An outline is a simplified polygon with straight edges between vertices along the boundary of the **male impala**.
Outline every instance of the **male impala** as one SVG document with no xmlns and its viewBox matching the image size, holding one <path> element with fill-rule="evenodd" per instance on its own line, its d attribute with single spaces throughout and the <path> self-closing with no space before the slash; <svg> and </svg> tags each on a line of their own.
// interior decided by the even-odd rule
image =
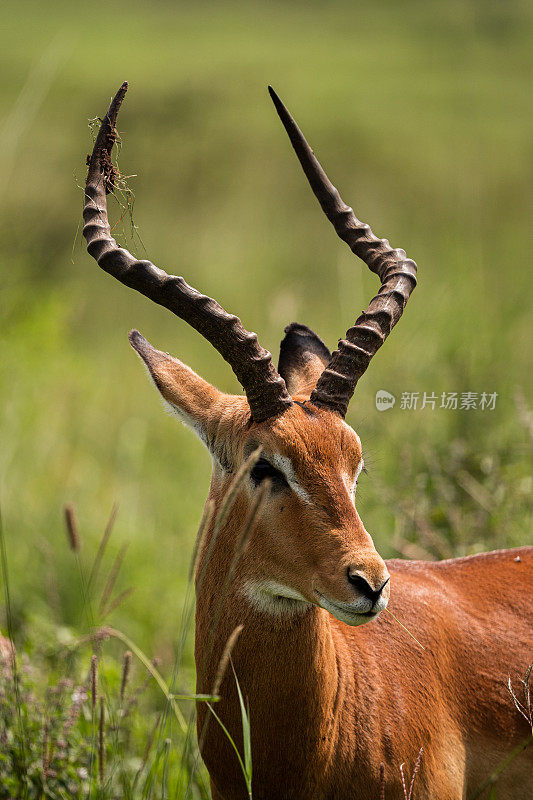
<svg viewBox="0 0 533 800">
<path fill-rule="evenodd" d="M 203 539 L 198 568 L 203 576 L 197 593 L 196 648 L 199 692 L 211 692 L 225 645 L 238 625 L 244 626 L 231 655 L 236 674 L 250 709 L 254 799 L 378 800 L 380 764 L 385 763 L 385 800 L 403 798 L 399 767 L 402 762 L 413 765 L 422 746 L 424 754 L 414 793 L 417 799 L 458 800 L 467 796 L 529 732 L 505 691 L 506 677 L 523 675 L 532 655 L 532 606 L 533 548 L 496 552 L 438 563 L 381 560 L 354 506 L 355 487 L 364 462 L 359 437 L 343 420 L 357 381 L 399 318 L 416 283 L 414 263 L 356 219 L 327 178 L 293 119 L 272 89 L 271 96 L 314 193 L 338 234 L 381 280 L 380 291 L 331 355 L 322 341 L 306 326 L 291 324 L 282 343 L 278 371 L 255 337 L 214 301 L 146 261 L 137 260 L 111 238 L 105 194 L 112 189 L 115 176 L 110 156 L 116 137 L 116 118 L 128 84 L 123 85 L 109 107 L 91 155 L 85 195 L 84 230 L 89 252 L 108 273 L 181 317 L 208 339 L 232 367 L 246 396 L 224 395 L 175 358 L 152 347 L 136 330 L 130 334 L 131 344 L 144 361 L 164 400 L 179 418 L 194 429 L 213 457 L 213 473 L 209 496 L 217 510 L 240 465 L 259 447 L 262 455 L 238 493 L 230 515 L 213 538 L 213 523 Z M 234 750 L 204 704 L 198 705 L 198 726 L 203 757 L 210 773 L 214 798 L 239 799 L 248 795 Z M 500 777 L 498 800 L 533 798 L 533 764 L 527 751 Z M 241 717 L 232 670 L 226 670 L 217 711 L 242 752 Z M 235 568 L 231 567 L 245 521 L 264 479 L 271 480 L 259 519 Z M 393 613 L 420 639 L 423 650 L 385 613 L 390 595 Z"/>
</svg>

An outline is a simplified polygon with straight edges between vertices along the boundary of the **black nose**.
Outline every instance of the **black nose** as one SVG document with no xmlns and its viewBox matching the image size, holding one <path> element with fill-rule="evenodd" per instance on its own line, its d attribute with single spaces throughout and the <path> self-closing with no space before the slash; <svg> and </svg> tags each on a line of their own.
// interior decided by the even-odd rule
<svg viewBox="0 0 533 800">
<path fill-rule="evenodd" d="M 352 574 L 348 568 L 347 575 L 349 583 L 366 598 L 370 600 L 373 604 L 378 600 L 384 588 L 390 579 L 388 577 L 383 584 L 376 590 L 374 590 L 367 580 L 358 573 Z"/>
</svg>

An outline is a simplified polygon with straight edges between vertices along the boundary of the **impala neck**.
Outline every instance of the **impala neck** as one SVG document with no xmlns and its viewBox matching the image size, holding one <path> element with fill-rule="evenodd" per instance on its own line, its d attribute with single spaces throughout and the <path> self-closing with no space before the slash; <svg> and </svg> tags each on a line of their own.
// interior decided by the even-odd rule
<svg viewBox="0 0 533 800">
<path fill-rule="evenodd" d="M 197 587 L 196 631 L 195 652 L 197 672 L 197 692 L 212 692 L 226 644 L 237 625 L 243 627 L 232 653 L 231 659 L 241 690 L 250 710 L 254 775 L 268 774 L 271 793 L 279 780 L 279 797 L 287 790 L 286 759 L 282 753 L 290 751 L 299 763 L 293 766 L 299 780 L 308 770 L 312 797 L 312 774 L 316 775 L 317 762 L 323 761 L 325 771 L 338 741 L 338 732 L 341 716 L 339 712 L 346 694 L 346 680 L 353 680 L 335 644 L 336 630 L 327 612 L 314 606 L 303 606 L 291 613 L 277 615 L 257 610 L 243 593 L 240 569 L 223 597 L 221 592 L 232 554 L 224 528 L 213 544 L 208 563 L 200 559 L 199 574 L 204 570 L 201 586 Z M 205 705 L 198 704 L 198 731 L 203 756 L 216 785 L 218 774 L 221 782 L 228 780 L 228 764 L 234 763 L 233 783 L 236 787 L 242 783 L 236 757 L 217 723 L 212 718 L 207 719 Z M 228 665 L 220 691 L 222 698 L 215 709 L 242 753 L 242 721 L 233 672 Z M 208 536 L 204 546 L 204 559 L 211 546 Z M 312 773 L 309 769 L 310 758 L 313 762 Z"/>
</svg>

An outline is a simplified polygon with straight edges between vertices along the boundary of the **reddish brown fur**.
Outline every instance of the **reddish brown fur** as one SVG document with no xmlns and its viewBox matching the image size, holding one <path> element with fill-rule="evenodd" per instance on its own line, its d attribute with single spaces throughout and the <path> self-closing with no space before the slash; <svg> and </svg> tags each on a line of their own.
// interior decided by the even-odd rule
<svg viewBox="0 0 533 800">
<path fill-rule="evenodd" d="M 115 175 L 108 175 L 118 110 L 128 86 L 124 83 L 112 102 L 96 139 L 85 188 L 84 229 L 88 249 L 104 270 L 172 311 L 202 333 L 231 365 L 249 399 L 224 396 L 172 357 L 153 349 L 136 330 L 129 339 L 146 364 L 160 392 L 182 420 L 193 427 L 212 454 L 214 466 L 210 495 L 218 511 L 234 474 L 252 450 L 261 447 L 267 462 L 243 484 L 229 517 L 214 540 L 212 527 L 203 543 L 197 587 L 196 654 L 198 691 L 211 691 L 227 641 L 239 625 L 243 627 L 233 655 L 235 670 L 251 711 L 254 800 L 359 798 L 369 800 L 380 792 L 380 764 L 385 763 L 385 800 L 401 800 L 400 762 L 414 765 L 421 747 L 425 754 L 416 785 L 416 800 L 462 800 L 529 731 L 503 688 L 509 670 L 518 679 L 532 657 L 531 611 L 532 547 L 436 564 L 390 561 L 390 574 L 356 512 L 351 486 L 361 464 L 360 440 L 343 421 L 354 386 L 399 318 L 416 283 L 416 265 L 357 219 L 329 181 L 290 115 L 271 87 L 269 91 L 317 199 L 339 235 L 381 279 L 381 290 L 347 333 L 330 361 L 328 349 L 311 330 L 293 323 L 285 332 L 278 373 L 255 336 L 211 299 L 196 292 L 182 280 L 133 257 L 112 239 L 104 195 Z M 221 730 L 201 703 L 198 709 L 199 742 L 212 779 L 214 798 L 225 800 L 247 796 L 236 758 Z M 533 795 L 533 772 L 529 753 L 514 762 L 499 781 L 499 800 Z M 233 573 L 230 566 L 265 467 L 274 479 L 258 523 Z M 232 673 L 225 674 L 218 713 L 242 750 L 241 720 Z M 422 641 L 424 650 L 383 612 L 392 587 L 392 610 Z M 293 402 L 286 387 L 304 394 Z"/>
<path fill-rule="evenodd" d="M 232 659 L 243 692 L 250 702 L 255 798 L 351 798 L 363 800 L 377 796 L 380 762 L 386 763 L 386 800 L 403 799 L 399 767 L 404 761 L 411 769 L 422 745 L 424 753 L 415 796 L 420 799 L 457 800 L 468 796 L 511 750 L 528 735 L 528 726 L 513 707 L 504 684 L 510 672 L 516 683 L 532 657 L 531 612 L 518 598 L 529 599 L 533 572 L 533 551 L 524 547 L 518 564 L 515 550 L 439 563 L 389 561 L 392 578 L 391 610 L 416 635 L 427 650 L 422 651 L 386 613 L 364 627 L 350 628 L 314 606 L 304 615 L 285 620 L 269 620 L 247 608 L 235 594 L 228 597 L 210 668 L 198 691 L 208 690 L 221 646 L 236 623 L 245 624 Z M 236 759 L 217 726 L 211 720 L 203 750 L 208 769 L 224 800 L 246 796 Z M 498 798 L 528 798 L 531 791 L 531 758 L 526 752 L 500 780 Z M 241 747 L 240 716 L 232 676 L 228 676 L 221 690 L 224 699 L 216 709 Z M 198 598 L 196 653 L 199 664 L 209 616 L 217 597 Z M 205 710 L 199 705 L 199 731 L 205 723 Z M 488 599 L 484 586 L 499 587 Z"/>
<path fill-rule="evenodd" d="M 313 502 L 307 504 L 292 490 L 271 494 L 226 592 L 221 593 L 255 488 L 249 480 L 242 488 L 229 519 L 219 533 L 208 559 L 211 532 L 206 536 L 198 570 L 206 570 L 197 598 L 195 646 L 199 692 L 211 692 L 224 646 L 237 625 L 244 626 L 231 657 L 242 691 L 250 706 L 254 800 L 302 798 L 368 800 L 378 794 L 380 763 L 385 762 L 386 800 L 403 800 L 399 764 L 412 769 L 421 746 L 425 749 L 416 785 L 416 799 L 460 800 L 466 797 L 528 733 L 528 726 L 516 711 L 504 686 L 509 672 L 516 683 L 532 659 L 531 588 L 533 573 L 533 548 L 498 552 L 437 563 L 390 561 L 387 565 L 391 575 L 390 609 L 420 641 L 424 650 L 386 613 L 360 627 L 347 626 L 316 605 L 315 586 L 340 602 L 350 602 L 350 589 L 345 578 L 346 565 L 357 563 L 377 585 L 387 571 L 355 509 L 342 474 L 352 476 L 362 456 L 358 436 L 335 414 L 296 404 L 269 423 L 252 424 L 245 398 L 224 396 L 175 359 L 143 355 L 165 399 L 185 412 L 201 430 L 215 459 L 209 496 L 218 508 L 239 465 L 257 445 L 268 455 L 276 452 L 290 458 L 295 474 Z M 216 721 L 198 704 L 198 729 L 204 758 L 212 779 L 214 798 L 236 800 L 247 796 L 237 759 Z M 267 578 L 289 585 L 308 600 L 286 613 L 271 613 L 257 608 L 244 591 L 249 582 Z M 526 751 L 499 781 L 499 800 L 527 797 L 533 791 L 531 757 Z M 242 751 L 241 718 L 232 671 L 226 672 L 217 711 Z"/>
</svg>

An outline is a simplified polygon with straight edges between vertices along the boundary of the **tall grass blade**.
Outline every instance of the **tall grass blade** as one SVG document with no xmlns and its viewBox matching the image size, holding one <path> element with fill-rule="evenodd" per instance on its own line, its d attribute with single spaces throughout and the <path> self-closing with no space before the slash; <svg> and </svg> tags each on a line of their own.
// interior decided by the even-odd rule
<svg viewBox="0 0 533 800">
<path fill-rule="evenodd" d="M 88 588 L 90 589 L 95 583 L 97 579 L 102 561 L 104 555 L 114 526 L 118 511 L 118 504 L 114 503 L 97 551 L 91 570 L 88 582 Z"/>
<path fill-rule="evenodd" d="M 109 602 L 112 593 L 121 567 L 125 557 L 128 545 L 126 541 L 121 547 L 113 563 L 105 586 L 102 594 L 99 606 L 99 614 L 102 615 Z"/>
<path fill-rule="evenodd" d="M 146 767 L 153 744 L 162 719 L 162 714 L 159 714 L 147 740 L 140 764 L 133 781 L 131 794 L 135 797 L 135 789 L 140 778 Z"/>
<path fill-rule="evenodd" d="M 170 692 L 169 688 L 158 670 L 137 645 L 126 635 L 117 629 L 106 627 L 105 630 L 106 634 L 123 642 L 138 659 L 152 676 L 172 707 L 174 713 L 182 732 L 186 732 L 186 723 L 182 713 L 176 703 L 177 700 L 192 700 L 206 702 L 217 702 L 219 698 L 209 694 L 174 694 Z"/>
<path fill-rule="evenodd" d="M 171 746 L 171 739 L 166 737 L 164 744 L 164 753 L 163 770 L 162 781 L 161 800 L 167 800 L 168 796 L 168 769 L 169 757 Z"/>
<path fill-rule="evenodd" d="M 114 600 L 110 601 L 108 605 L 100 612 L 101 621 L 103 621 L 117 609 L 126 599 L 132 595 L 135 590 L 135 587 L 129 587 L 118 595 Z"/>
<path fill-rule="evenodd" d="M 481 797 L 487 788 L 495 786 L 500 776 L 519 755 L 533 743 L 533 731 L 525 740 L 512 750 L 509 754 L 487 778 L 483 782 L 467 800 L 477 800 L 477 798 Z"/>
<path fill-rule="evenodd" d="M 242 721 L 244 756 L 244 764 L 246 772 L 247 789 L 251 798 L 252 795 L 252 765 L 251 742 L 251 735 L 249 715 L 249 711 L 246 707 L 240 686 L 233 664 L 232 668 L 237 689 Z"/>
<path fill-rule="evenodd" d="M 210 704 L 207 704 L 210 711 L 213 716 L 220 726 L 227 738 L 236 754 L 243 776 L 245 780 L 249 796 L 251 799 L 251 788 L 252 787 L 248 788 L 248 784 L 247 773 L 245 765 L 243 761 L 240 753 L 234 741 L 229 732 Z"/>
</svg>

